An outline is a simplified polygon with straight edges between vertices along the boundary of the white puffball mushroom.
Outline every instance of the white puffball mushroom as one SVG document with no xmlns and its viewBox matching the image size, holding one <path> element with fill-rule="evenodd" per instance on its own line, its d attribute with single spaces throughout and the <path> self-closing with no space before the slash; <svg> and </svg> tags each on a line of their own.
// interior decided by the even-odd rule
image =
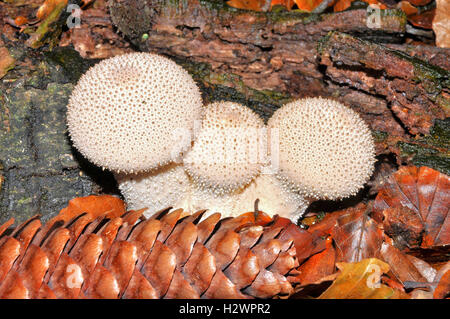
<svg viewBox="0 0 450 319">
<path fill-rule="evenodd" d="M 120 190 L 126 201 L 128 209 L 136 210 L 147 207 L 146 213 L 151 215 L 160 210 L 170 207 L 178 208 L 183 207 L 187 207 L 190 193 L 191 182 L 182 165 L 172 163 L 165 166 L 149 172 L 136 174 L 115 174 Z"/>
<path fill-rule="evenodd" d="M 282 217 L 290 218 L 295 223 L 301 215 L 305 212 L 310 203 L 299 194 L 284 187 L 282 183 L 273 175 L 260 174 L 251 183 L 242 189 L 226 194 L 218 195 L 202 188 L 193 188 L 190 200 L 190 206 L 186 208 L 195 211 L 208 208 L 208 214 L 219 212 L 226 216 L 230 216 L 234 217 L 247 212 L 254 211 L 255 207 L 255 202 L 258 198 L 258 210 L 262 211 L 270 215 L 278 214 Z"/>
<path fill-rule="evenodd" d="M 259 157 L 259 151 L 261 131 L 265 126 L 263 120 L 249 108 L 240 104 L 232 102 L 215 102 L 205 107 L 201 128 L 194 138 L 194 145 L 183 160 L 187 171 L 197 185 L 209 189 L 218 194 L 229 193 L 239 189 L 250 183 L 259 173 L 261 168 Z"/>
<path fill-rule="evenodd" d="M 375 155 L 374 143 L 369 128 L 355 111 L 336 101 L 324 98 L 307 98 L 294 101 L 283 106 L 275 112 L 268 122 L 270 138 L 278 138 L 278 154 L 270 154 L 277 156 L 279 162 L 278 175 L 284 183 L 307 198 L 316 199 L 340 199 L 357 193 L 369 179 L 374 169 Z"/>
<path fill-rule="evenodd" d="M 169 163 L 191 147 L 191 137 L 195 120 L 200 120 L 203 108 L 200 92 L 190 75 L 180 66 L 165 57 L 149 53 L 130 53 L 103 60 L 91 68 L 81 77 L 72 93 L 68 104 L 67 117 L 69 133 L 75 147 L 88 159 L 95 164 L 113 171 L 130 173 L 151 170 Z"/>
</svg>

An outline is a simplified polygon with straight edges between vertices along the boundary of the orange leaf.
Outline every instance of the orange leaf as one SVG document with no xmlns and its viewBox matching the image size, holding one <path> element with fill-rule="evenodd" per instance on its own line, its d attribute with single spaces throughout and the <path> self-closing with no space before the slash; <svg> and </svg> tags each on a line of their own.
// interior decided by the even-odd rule
<svg viewBox="0 0 450 319">
<path fill-rule="evenodd" d="M 450 48 L 450 1 L 446 0 L 436 0 L 436 12 L 432 23 L 432 27 L 434 32 L 436 36 L 436 45 L 439 47 Z"/>
<path fill-rule="evenodd" d="M 378 216 L 382 215 L 384 210 L 391 207 L 398 207 L 405 206 L 418 216 L 425 226 L 425 235 L 422 239 L 422 247 L 427 248 L 438 245 L 445 245 L 450 243 L 450 220 L 448 217 L 448 213 L 450 205 L 450 177 L 446 175 L 427 167 L 418 168 L 413 166 L 407 166 L 400 169 L 389 178 L 387 183 L 379 192 L 375 200 L 373 212 Z"/>
<path fill-rule="evenodd" d="M 45 1 L 39 8 L 36 14 L 36 16 L 39 20 L 43 20 L 50 15 L 50 14 L 58 5 L 62 3 L 67 4 L 68 0 L 45 0 Z"/>
<path fill-rule="evenodd" d="M 409 298 L 406 294 L 400 291 L 387 286 L 380 283 L 381 275 L 389 271 L 389 265 L 375 258 L 365 259 L 357 263 L 336 263 L 341 272 L 333 283 L 318 299 L 390 299 Z"/>
<path fill-rule="evenodd" d="M 450 294 L 450 270 L 449 270 L 444 273 L 444 274 L 440 279 L 438 284 L 435 290 L 434 289 L 433 297 L 436 299 L 442 299 L 448 297 Z"/>
<path fill-rule="evenodd" d="M 272 0 L 271 3 L 271 8 L 276 5 L 281 5 L 285 7 L 289 10 L 293 7 L 295 3 L 294 0 Z"/>
<path fill-rule="evenodd" d="M 59 214 L 49 221 L 46 226 L 50 225 L 50 226 L 59 221 L 67 222 L 83 213 L 87 213 L 92 221 L 99 216 L 104 215 L 109 218 L 119 217 L 126 212 L 125 203 L 120 199 L 114 196 L 108 195 L 98 195 L 100 196 L 91 195 L 86 197 L 81 197 L 70 200 L 68 206 L 62 209 Z"/>
<path fill-rule="evenodd" d="M 310 12 L 314 10 L 323 0 L 294 0 L 297 5 L 299 9 Z"/>
<path fill-rule="evenodd" d="M 15 18 L 14 21 L 17 26 L 20 26 L 28 23 L 28 19 L 25 17 L 23 16 L 19 16 Z"/>
<path fill-rule="evenodd" d="M 356 262 L 366 258 L 376 257 L 379 253 L 383 239 L 382 231 L 376 222 L 368 216 L 367 206 L 361 204 L 356 207 L 345 210 L 346 213 L 341 216 L 337 219 L 337 225 L 333 228 L 332 235 L 335 242 L 337 254 L 337 261 Z"/>
<path fill-rule="evenodd" d="M 14 67 L 15 63 L 15 59 L 11 56 L 7 48 L 5 47 L 0 47 L 0 79 L 4 76 L 5 76 L 8 71 L 9 70 Z"/>
<path fill-rule="evenodd" d="M 235 8 L 242 9 L 257 11 L 268 11 L 270 8 L 270 0 L 231 0 L 227 2 L 228 5 Z"/>
<path fill-rule="evenodd" d="M 312 256 L 304 263 L 297 269 L 300 273 L 297 278 L 302 286 L 318 282 L 322 279 L 334 273 L 335 271 L 335 261 L 336 253 L 333 247 L 331 238 L 327 239 L 326 249 Z"/>
<path fill-rule="evenodd" d="M 335 3 L 334 8 L 334 12 L 338 12 L 343 11 L 350 7 L 352 2 L 355 0 L 339 0 Z"/>
<path fill-rule="evenodd" d="M 408 15 L 412 15 L 418 13 L 418 9 L 412 5 L 411 4 L 410 2 L 406 1 L 402 1 L 396 6 L 400 9 L 408 16 Z"/>
<path fill-rule="evenodd" d="M 6 230 L 9 227 L 14 224 L 14 218 L 10 218 L 7 222 L 1 225 L 0 226 L 0 238 L 1 236 Z"/>
</svg>

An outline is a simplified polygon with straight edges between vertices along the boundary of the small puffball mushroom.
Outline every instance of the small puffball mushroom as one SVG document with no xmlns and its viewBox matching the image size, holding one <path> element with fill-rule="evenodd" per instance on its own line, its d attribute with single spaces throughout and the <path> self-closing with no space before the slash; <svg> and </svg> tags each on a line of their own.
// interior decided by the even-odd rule
<svg viewBox="0 0 450 319">
<path fill-rule="evenodd" d="M 126 201 L 128 209 L 132 209 L 136 210 L 147 207 L 146 213 L 151 214 L 168 207 L 180 208 L 188 206 L 187 200 L 189 199 L 191 182 L 182 165 L 172 163 L 165 166 L 149 172 L 136 174 L 125 174 L 123 173 L 115 175 L 120 190 Z"/>
<path fill-rule="evenodd" d="M 130 173 L 151 170 L 169 163 L 191 147 L 191 137 L 195 120 L 200 120 L 203 108 L 200 92 L 192 78 L 183 68 L 167 58 L 155 54 L 145 53 L 130 53 L 103 60 L 88 70 L 80 79 L 73 91 L 68 104 L 67 119 L 70 136 L 75 146 L 84 156 L 97 165 L 114 171 Z"/>
<path fill-rule="evenodd" d="M 219 194 L 228 193 L 241 188 L 250 183 L 260 171 L 261 165 L 259 158 L 259 152 L 261 129 L 265 127 L 262 119 L 248 107 L 232 102 L 216 102 L 205 107 L 201 128 L 194 138 L 194 145 L 183 160 L 187 171 L 197 185 L 210 189 Z"/>
<path fill-rule="evenodd" d="M 294 101 L 283 106 L 275 112 L 268 122 L 270 139 L 278 138 L 279 149 L 277 154 L 271 154 L 272 158 L 278 156 L 279 165 L 278 170 L 278 175 L 284 183 L 307 198 L 316 199 L 338 199 L 353 195 L 365 184 L 370 177 L 374 169 L 375 155 L 374 145 L 370 130 L 356 112 L 336 101 L 323 98 L 307 98 Z"/>
<path fill-rule="evenodd" d="M 207 214 L 219 212 L 226 216 L 230 216 L 235 217 L 246 212 L 254 211 L 255 206 L 255 202 L 258 198 L 258 210 L 263 211 L 268 214 L 273 215 L 277 214 L 295 221 L 304 213 L 309 204 L 301 195 L 290 190 L 284 187 L 281 181 L 273 175 L 260 174 L 251 183 L 242 189 L 226 194 L 218 195 L 210 192 L 202 188 L 193 188 L 188 209 L 195 211 L 207 208 L 208 210 Z"/>
</svg>

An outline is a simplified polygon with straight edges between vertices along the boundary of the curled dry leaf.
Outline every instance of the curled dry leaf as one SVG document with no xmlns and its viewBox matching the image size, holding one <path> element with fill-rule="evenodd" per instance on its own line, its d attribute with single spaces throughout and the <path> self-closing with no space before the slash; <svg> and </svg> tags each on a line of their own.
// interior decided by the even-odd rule
<svg viewBox="0 0 450 319">
<path fill-rule="evenodd" d="M 440 280 L 437 286 L 434 291 L 433 296 L 435 299 L 439 299 L 448 298 L 450 295 L 450 269 L 444 273 L 440 279 Z"/>
<path fill-rule="evenodd" d="M 397 278 L 404 287 L 406 282 L 411 282 L 416 284 L 422 283 L 424 287 L 428 287 L 427 283 L 433 281 L 436 273 L 435 269 L 426 263 L 417 258 L 405 254 L 393 246 L 387 243 L 383 243 L 380 253 L 381 253 L 381 258 L 390 265 L 391 270 L 396 278 Z"/>
<path fill-rule="evenodd" d="M 444 48 L 450 48 L 450 1 L 446 0 L 436 0 L 436 10 L 434 18 L 432 22 L 432 28 L 436 36 L 436 46 Z"/>
<path fill-rule="evenodd" d="M 407 207 L 411 213 L 415 214 L 424 226 L 424 234 L 422 237 L 421 247 L 426 248 L 441 245 L 446 245 L 450 243 L 450 219 L 448 215 L 450 204 L 450 178 L 446 175 L 427 167 L 421 167 L 407 166 L 401 168 L 389 178 L 385 186 L 379 192 L 374 203 L 373 212 L 377 219 L 383 219 L 383 211 L 390 208 L 395 209 L 388 214 L 390 214 L 389 221 L 393 220 L 396 212 L 399 216 L 404 213 L 403 207 Z M 411 243 L 411 239 L 407 237 L 403 241 Z M 399 231 L 397 235 L 402 236 L 402 231 Z M 396 219 L 401 220 L 402 216 Z"/>
<path fill-rule="evenodd" d="M 337 261 L 353 262 L 357 262 L 367 258 L 377 257 L 379 253 L 383 239 L 383 233 L 376 221 L 369 216 L 370 211 L 366 205 L 361 204 L 356 207 L 345 210 L 345 213 L 338 217 L 336 227 L 333 228 L 331 234 L 335 243 L 337 255 Z"/>
<path fill-rule="evenodd" d="M 39 8 L 36 14 L 36 16 L 39 20 L 43 20 L 49 16 L 52 12 L 57 7 L 61 4 L 67 5 L 68 0 L 45 0 L 44 2 Z"/>
<path fill-rule="evenodd" d="M 387 286 L 381 283 L 381 275 L 389 271 L 389 265 L 376 258 L 368 258 L 355 263 L 337 263 L 340 272 L 333 283 L 318 299 L 406 299 L 410 297 L 401 291 Z"/>
<path fill-rule="evenodd" d="M 324 278 L 327 278 L 335 272 L 335 266 L 336 252 L 332 244 L 332 238 L 327 239 L 326 249 L 312 256 L 304 263 L 296 269 L 299 271 L 299 275 L 297 277 L 301 286 L 305 286 L 311 284 L 319 282 Z"/>
<path fill-rule="evenodd" d="M 12 68 L 13 68 L 15 63 L 15 59 L 11 56 L 7 48 L 5 47 L 0 47 L 0 79 L 4 76 L 5 76 L 8 71 Z"/>
</svg>

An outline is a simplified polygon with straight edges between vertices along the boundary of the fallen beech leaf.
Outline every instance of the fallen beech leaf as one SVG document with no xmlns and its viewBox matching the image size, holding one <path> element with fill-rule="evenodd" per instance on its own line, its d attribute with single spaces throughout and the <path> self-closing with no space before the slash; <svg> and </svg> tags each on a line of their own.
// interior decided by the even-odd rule
<svg viewBox="0 0 450 319">
<path fill-rule="evenodd" d="M 436 0 L 436 10 L 434 18 L 432 24 L 432 28 L 436 36 L 436 46 L 446 48 L 450 48 L 450 1 L 446 0 Z"/>
<path fill-rule="evenodd" d="M 14 19 L 14 24 L 15 22 L 16 26 L 20 26 L 24 25 L 28 23 L 28 19 L 26 17 L 22 16 L 19 16 Z"/>
<path fill-rule="evenodd" d="M 271 8 L 276 5 L 281 5 L 288 9 L 289 10 L 293 7 L 295 3 L 294 0 L 272 0 L 271 3 Z"/>
<path fill-rule="evenodd" d="M 434 292 L 433 297 L 436 299 L 442 299 L 447 298 L 450 294 L 450 270 L 443 275 Z"/>
<path fill-rule="evenodd" d="M 397 246 L 401 248 L 408 247 L 416 247 L 420 245 L 424 229 L 424 225 L 420 217 L 413 211 L 407 207 L 402 206 L 385 209 L 383 212 L 384 217 L 383 226 L 385 233 L 395 240 Z"/>
<path fill-rule="evenodd" d="M 296 269 L 301 273 L 296 277 L 299 281 L 301 286 L 305 286 L 311 284 L 316 283 L 322 280 L 322 279 L 331 275 L 335 272 L 335 263 L 336 253 L 333 247 L 331 238 L 328 238 L 327 242 L 326 249 L 312 256 L 304 263 Z"/>
<path fill-rule="evenodd" d="M 36 16 L 39 20 L 43 20 L 50 15 L 50 14 L 59 4 L 63 3 L 67 5 L 68 0 L 45 0 L 44 2 L 39 8 L 36 14 Z"/>
<path fill-rule="evenodd" d="M 339 275 L 333 283 L 318 299 L 406 299 L 410 297 L 399 290 L 393 289 L 385 285 L 380 283 L 381 275 L 389 271 L 389 265 L 375 258 L 369 258 L 356 263 L 338 263 L 336 264 L 340 271 Z"/>
<path fill-rule="evenodd" d="M 323 0 L 294 0 L 300 10 L 302 10 L 310 12 L 314 10 L 318 5 L 320 5 Z"/>
<path fill-rule="evenodd" d="M 425 283 L 429 282 L 421 273 L 417 268 L 415 264 L 409 259 L 407 255 L 403 253 L 392 245 L 385 243 L 383 243 L 380 253 L 384 261 L 388 263 L 393 273 L 398 280 L 404 285 L 405 282 L 412 282 Z M 432 269 L 424 270 L 425 271 L 432 272 L 433 268 L 428 265 Z M 423 264 L 422 267 L 426 267 Z M 431 280 L 432 282 L 435 276 Z"/>
<path fill-rule="evenodd" d="M 333 9 L 335 11 L 333 12 L 338 12 L 343 11 L 350 7 L 351 5 L 351 3 L 355 0 L 338 0 L 334 5 Z"/>
<path fill-rule="evenodd" d="M 2 225 L 0 225 L 0 238 L 1 236 L 6 230 L 7 229 L 12 225 L 14 224 L 14 218 L 10 218 L 7 222 Z"/>
<path fill-rule="evenodd" d="M 88 216 L 90 221 L 102 215 L 106 217 L 111 218 L 122 216 L 126 211 L 126 207 L 124 202 L 120 199 L 114 196 L 108 195 L 101 195 L 99 196 L 92 195 L 85 197 L 80 197 L 70 200 L 68 206 L 62 209 L 57 216 L 51 219 L 45 226 L 49 228 L 55 223 L 61 221 L 65 223 L 85 212 Z"/>
<path fill-rule="evenodd" d="M 337 220 L 337 225 L 333 228 L 332 233 L 336 248 L 337 254 L 337 261 L 353 262 L 357 262 L 367 258 L 377 257 L 379 253 L 383 239 L 383 234 L 377 223 L 373 219 L 368 216 L 368 210 L 366 205 L 361 204 L 356 207 L 347 209 L 345 214 L 341 215 Z"/>
<path fill-rule="evenodd" d="M 338 211 L 326 214 L 321 221 L 312 225 L 308 228 L 308 232 L 312 233 L 316 232 L 318 234 L 322 236 L 331 235 L 331 234 L 333 230 L 337 225 L 337 219 L 341 216 L 348 213 L 347 212 L 346 210 L 341 210 L 339 211 Z"/>
<path fill-rule="evenodd" d="M 0 47 L 0 79 L 4 76 L 5 76 L 8 71 L 13 68 L 15 64 L 15 60 L 10 54 L 7 48 L 5 47 Z"/>
<path fill-rule="evenodd" d="M 426 29 L 432 29 L 432 24 L 435 14 L 435 9 L 431 9 L 422 13 L 409 15 L 407 17 L 408 21 L 414 26 Z"/>
<path fill-rule="evenodd" d="M 415 6 L 422 6 L 426 5 L 434 0 L 406 0 L 406 2 L 408 2 Z"/>
<path fill-rule="evenodd" d="M 257 11 L 267 11 L 270 9 L 271 5 L 271 0 L 231 0 L 227 2 L 228 5 L 235 8 L 242 9 Z"/>
<path fill-rule="evenodd" d="M 435 289 L 434 288 L 433 297 L 436 299 L 441 299 L 450 297 L 450 261 L 448 261 L 438 272 L 436 275 L 436 279 L 435 279 L 438 283 Z"/>
<path fill-rule="evenodd" d="M 427 167 L 404 166 L 388 178 L 386 185 L 380 190 L 375 200 L 373 208 L 373 212 L 377 217 L 382 219 L 384 209 L 399 207 L 403 206 L 408 208 L 418 216 L 425 226 L 425 234 L 423 237 L 421 247 L 426 248 L 441 245 L 445 245 L 450 243 L 450 218 L 448 218 L 448 213 L 450 205 L 450 177 L 446 175 Z"/>
</svg>

